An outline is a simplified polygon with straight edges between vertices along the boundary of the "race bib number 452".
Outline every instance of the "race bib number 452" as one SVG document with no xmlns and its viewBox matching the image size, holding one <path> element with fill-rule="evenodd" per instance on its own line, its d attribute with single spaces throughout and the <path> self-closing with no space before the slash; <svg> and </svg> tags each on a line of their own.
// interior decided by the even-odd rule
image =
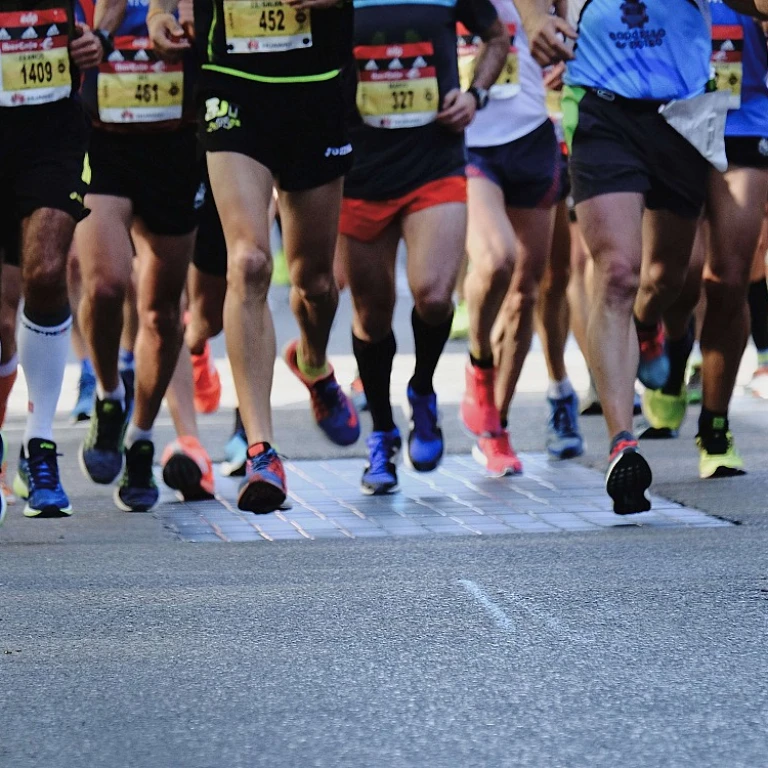
<svg viewBox="0 0 768 768">
<path fill-rule="evenodd" d="M 418 127 L 434 122 L 439 110 L 439 90 L 437 76 L 433 61 L 434 49 L 431 42 L 388 46 L 357 46 L 354 51 L 358 72 L 357 106 L 364 123 L 373 127 L 389 129 Z"/>
<path fill-rule="evenodd" d="M 65 8 L 55 8 L 40 11 L 0 13 L 0 106 L 6 107 L 43 104 L 65 99 L 71 95 L 71 77 L 68 47 L 68 17 Z"/>
<path fill-rule="evenodd" d="M 310 10 L 294 9 L 279 0 L 223 0 L 227 52 L 235 54 L 248 54 L 282 52 L 311 47 L 313 43 L 312 38 L 311 15 Z"/>
<path fill-rule="evenodd" d="M 181 119 L 183 107 L 184 76 L 182 63 L 169 64 L 159 60 L 150 49 L 150 42 L 147 38 L 119 37 L 115 39 L 115 49 L 108 59 L 99 66 L 98 83 L 98 97 L 99 117 L 102 122 L 121 124 L 161 122 Z"/>
</svg>

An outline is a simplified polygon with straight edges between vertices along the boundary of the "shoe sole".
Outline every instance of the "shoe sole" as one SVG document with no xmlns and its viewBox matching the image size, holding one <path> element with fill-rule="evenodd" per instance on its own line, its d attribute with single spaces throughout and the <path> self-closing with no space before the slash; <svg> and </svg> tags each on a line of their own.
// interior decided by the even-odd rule
<svg viewBox="0 0 768 768">
<path fill-rule="evenodd" d="M 551 459 L 559 461 L 564 461 L 580 457 L 585 453 L 585 446 L 583 445 L 579 448 L 569 448 L 559 452 L 547 449 L 548 454 Z"/>
<path fill-rule="evenodd" d="M 159 497 L 149 505 L 143 504 L 131 506 L 124 502 L 119 495 L 119 488 L 116 488 L 113 495 L 113 500 L 116 506 L 122 511 L 128 513 L 147 513 L 153 511 L 159 502 Z"/>
<path fill-rule="evenodd" d="M 743 476 L 747 474 L 746 470 L 741 468 L 729 467 L 718 467 L 713 474 L 707 475 L 700 475 L 701 479 L 719 479 L 733 477 Z"/>
<path fill-rule="evenodd" d="M 269 514 L 282 508 L 287 498 L 285 491 L 270 483 L 263 481 L 255 480 L 242 488 L 238 496 L 237 504 L 238 509 L 256 514 Z"/>
<path fill-rule="evenodd" d="M 49 505 L 38 510 L 31 507 L 27 504 L 23 512 L 24 517 L 32 519 L 37 518 L 59 518 L 72 516 L 73 512 L 71 505 L 65 508 L 61 508 L 54 505 Z"/>
<path fill-rule="evenodd" d="M 74 414 L 71 418 L 71 423 L 74 425 L 85 423 L 90 421 L 91 417 L 89 413 L 80 413 Z"/>
<path fill-rule="evenodd" d="M 410 449 L 405 451 L 403 461 L 406 466 L 416 472 L 423 473 L 429 473 L 437 470 L 442 462 L 444 455 L 444 448 L 434 463 L 414 462 L 410 454 Z"/>
<path fill-rule="evenodd" d="M 651 510 L 651 503 L 645 494 L 652 482 L 652 472 L 646 460 L 636 451 L 628 450 L 618 456 L 610 465 L 606 477 L 606 491 L 613 501 L 614 505 L 614 512 L 619 515 L 627 515 L 645 512 Z"/>
<path fill-rule="evenodd" d="M 515 476 L 522 475 L 523 471 L 522 463 L 520 463 L 519 469 L 512 467 L 505 468 L 504 472 L 494 472 L 489 470 L 487 459 L 477 445 L 474 445 L 472 449 L 472 456 L 475 461 L 486 470 L 487 477 L 498 479 Z"/>
<path fill-rule="evenodd" d="M 185 501 L 200 501 L 213 499 L 214 495 L 202 487 L 203 474 L 198 465 L 192 458 L 183 454 L 177 453 L 170 457 L 163 468 L 162 476 L 165 484 L 170 488 L 180 493 Z"/>
<path fill-rule="evenodd" d="M 667 427 L 657 428 L 649 427 L 639 434 L 639 439 L 652 440 L 665 440 L 678 438 L 679 434 L 678 430 Z"/>
<path fill-rule="evenodd" d="M 399 486 L 396 482 L 394 485 L 381 488 L 374 488 L 368 487 L 361 483 L 360 488 L 361 493 L 367 496 L 382 496 L 391 495 L 399 492 L 400 490 Z"/>
<path fill-rule="evenodd" d="M 86 478 L 97 484 L 104 485 L 111 485 L 120 475 L 123 469 L 124 463 L 124 457 L 122 453 L 120 454 L 121 460 L 120 468 L 118 470 L 111 479 L 97 479 L 91 474 L 87 466 L 84 455 L 85 449 L 82 443 L 78 451 L 78 460 L 82 472 Z"/>
</svg>

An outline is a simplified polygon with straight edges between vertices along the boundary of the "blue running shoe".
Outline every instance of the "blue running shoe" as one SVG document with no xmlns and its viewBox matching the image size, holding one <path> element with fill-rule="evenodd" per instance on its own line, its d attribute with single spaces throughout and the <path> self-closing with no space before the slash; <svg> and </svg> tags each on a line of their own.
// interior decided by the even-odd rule
<svg viewBox="0 0 768 768">
<path fill-rule="evenodd" d="M 0 524 L 1 526 L 6 516 L 7 506 L 7 501 L 4 489 L 0 489 Z M 0 433 L 0 467 L 3 467 L 5 459 L 5 444 L 2 436 Z"/>
<path fill-rule="evenodd" d="M 238 509 L 258 514 L 266 514 L 280 509 L 286 501 L 287 493 L 287 484 L 284 466 L 277 452 L 271 447 L 265 448 L 264 443 L 257 443 L 249 447 L 246 471 L 246 478 L 240 486 L 238 498 Z"/>
<path fill-rule="evenodd" d="M 153 469 L 154 459 L 154 444 L 148 440 L 138 440 L 125 451 L 125 467 L 119 484 L 114 493 L 114 501 L 118 508 L 127 512 L 148 512 L 152 510 L 159 500 L 159 491 L 155 481 Z"/>
<path fill-rule="evenodd" d="M 558 459 L 569 459 L 582 455 L 584 448 L 584 442 L 578 425 L 579 402 L 575 392 L 566 397 L 556 399 L 548 398 L 551 411 L 547 427 L 547 450 L 551 457 Z"/>
<path fill-rule="evenodd" d="M 367 445 L 369 452 L 369 460 L 363 472 L 361 483 L 361 492 L 366 495 L 385 495 L 396 492 L 398 488 L 398 480 L 396 470 L 396 459 L 402 445 L 400 432 L 396 428 L 390 432 L 374 431 L 367 440 Z"/>
<path fill-rule="evenodd" d="M 357 412 L 351 401 L 339 385 L 332 370 L 327 376 L 317 380 L 309 380 L 299 368 L 297 354 L 299 340 L 294 340 L 287 345 L 284 351 L 284 360 L 287 366 L 309 390 L 315 421 L 331 442 L 343 447 L 353 445 L 360 437 L 360 426 Z"/>
<path fill-rule="evenodd" d="M 409 434 L 407 455 L 410 464 L 418 472 L 429 472 L 435 470 L 441 461 L 444 450 L 443 434 L 438 422 L 437 398 L 435 392 L 428 395 L 417 395 L 409 384 L 407 391 L 407 395 L 411 408 L 411 429 Z"/>
<path fill-rule="evenodd" d="M 79 423 L 90 420 L 95 403 L 96 395 L 96 377 L 89 362 L 84 361 L 81 368 L 81 373 L 78 384 L 78 397 L 71 416 L 73 423 Z"/>
<path fill-rule="evenodd" d="M 111 484 L 119 475 L 123 466 L 123 443 L 130 416 L 128 404 L 124 405 L 116 401 L 97 399 L 87 434 L 79 453 L 81 468 L 85 475 L 97 484 Z"/>
<path fill-rule="evenodd" d="M 56 445 L 53 441 L 34 438 L 28 444 L 27 455 L 22 447 L 18 465 L 18 470 L 13 485 L 16 495 L 27 500 L 24 517 L 49 517 L 70 516 L 73 511 L 69 500 L 60 482 Z"/>
</svg>

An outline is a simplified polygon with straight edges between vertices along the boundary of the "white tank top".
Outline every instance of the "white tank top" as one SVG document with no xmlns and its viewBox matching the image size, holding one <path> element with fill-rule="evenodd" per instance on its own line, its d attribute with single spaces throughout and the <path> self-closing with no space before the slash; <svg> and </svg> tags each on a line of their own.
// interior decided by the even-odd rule
<svg viewBox="0 0 768 768">
<path fill-rule="evenodd" d="M 531 55 L 528 42 L 519 13 L 512 0 L 492 0 L 501 21 L 507 26 L 514 41 L 498 84 L 493 86 L 490 93 L 491 97 L 486 108 L 477 112 L 473 122 L 466 131 L 466 139 L 468 147 L 486 147 L 501 146 L 525 136 L 540 126 L 548 119 L 542 71 Z M 463 47 L 460 43 L 460 55 Z"/>
</svg>

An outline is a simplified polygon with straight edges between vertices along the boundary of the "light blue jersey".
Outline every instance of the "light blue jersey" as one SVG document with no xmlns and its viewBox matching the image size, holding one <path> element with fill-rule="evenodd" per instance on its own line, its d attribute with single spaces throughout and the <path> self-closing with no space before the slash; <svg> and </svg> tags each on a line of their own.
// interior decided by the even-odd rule
<svg viewBox="0 0 768 768">
<path fill-rule="evenodd" d="M 711 36 L 708 4 L 694 0 L 649 0 L 645 2 L 632 2 L 616 0 L 572 0 L 569 9 L 570 20 L 580 33 L 575 48 L 575 59 L 568 64 L 565 80 L 568 85 L 605 89 L 624 97 L 634 99 L 671 100 L 694 96 L 704 92 L 710 77 Z"/>
</svg>

